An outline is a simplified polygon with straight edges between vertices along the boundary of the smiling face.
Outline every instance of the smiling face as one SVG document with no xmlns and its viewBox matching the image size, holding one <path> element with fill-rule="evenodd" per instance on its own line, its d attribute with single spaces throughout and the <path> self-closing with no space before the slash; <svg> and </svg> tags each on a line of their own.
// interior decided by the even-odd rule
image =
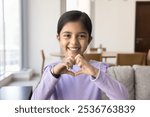
<svg viewBox="0 0 150 117">
<path fill-rule="evenodd" d="M 87 47 L 91 39 L 89 36 L 89 35 L 86 29 L 81 25 L 82 24 L 78 21 L 74 22 L 69 22 L 65 24 L 60 32 L 60 33 L 57 37 L 59 41 L 60 45 L 61 48 L 66 57 L 71 56 L 75 57 L 78 54 L 84 55 L 83 54 Z"/>
</svg>

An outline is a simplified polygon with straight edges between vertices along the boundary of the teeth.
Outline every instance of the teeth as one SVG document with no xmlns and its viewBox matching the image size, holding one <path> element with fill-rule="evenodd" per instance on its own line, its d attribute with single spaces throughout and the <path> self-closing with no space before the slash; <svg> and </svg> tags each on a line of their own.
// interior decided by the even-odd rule
<svg viewBox="0 0 150 117">
<path fill-rule="evenodd" d="M 80 48 L 68 48 L 73 51 L 76 51 Z"/>
</svg>

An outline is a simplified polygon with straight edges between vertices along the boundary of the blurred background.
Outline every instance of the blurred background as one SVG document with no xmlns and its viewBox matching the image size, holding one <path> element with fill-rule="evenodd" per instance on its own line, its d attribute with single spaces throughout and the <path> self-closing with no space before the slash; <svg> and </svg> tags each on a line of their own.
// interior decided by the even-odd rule
<svg viewBox="0 0 150 117">
<path fill-rule="evenodd" d="M 150 0 L 0 0 L 0 77 L 7 73 L 13 73 L 19 71 L 24 71 L 28 72 L 32 71 L 32 73 L 40 75 L 41 71 L 42 58 L 41 55 L 41 50 L 43 50 L 49 58 L 48 63 L 61 59 L 59 57 L 49 56 L 53 51 L 59 52 L 60 50 L 58 42 L 56 38 L 56 30 L 57 22 L 61 14 L 67 11 L 72 10 L 80 10 L 85 12 L 91 17 L 93 24 L 93 33 L 92 31 L 93 40 L 89 46 L 90 48 L 102 46 L 106 48 L 108 52 L 109 51 L 116 51 L 139 52 L 147 52 L 150 47 L 150 29 Z M 146 33 L 145 37 L 142 35 Z"/>
</svg>

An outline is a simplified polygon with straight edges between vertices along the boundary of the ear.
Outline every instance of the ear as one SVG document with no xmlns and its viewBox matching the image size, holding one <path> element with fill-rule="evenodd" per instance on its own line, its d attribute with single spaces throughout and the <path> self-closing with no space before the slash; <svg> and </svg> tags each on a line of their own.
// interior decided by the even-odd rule
<svg viewBox="0 0 150 117">
<path fill-rule="evenodd" d="M 92 39 L 92 37 L 90 35 L 88 42 L 89 45 Z"/>
<path fill-rule="evenodd" d="M 57 36 L 56 36 L 58 40 L 59 41 L 60 41 L 60 37 L 57 33 Z"/>
</svg>

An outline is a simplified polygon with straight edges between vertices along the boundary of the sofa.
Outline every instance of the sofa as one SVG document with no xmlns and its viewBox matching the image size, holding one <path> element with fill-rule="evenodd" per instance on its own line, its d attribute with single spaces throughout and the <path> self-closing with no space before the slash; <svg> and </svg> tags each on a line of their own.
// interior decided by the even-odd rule
<svg viewBox="0 0 150 117">
<path fill-rule="evenodd" d="M 117 80 L 125 86 L 128 91 L 129 95 L 129 100 L 150 100 L 150 66 L 133 65 L 132 67 L 130 66 L 115 66 L 109 67 L 107 71 L 109 75 L 113 78 Z M 102 97 L 103 100 L 109 99 L 108 98 L 103 92 Z"/>
</svg>

